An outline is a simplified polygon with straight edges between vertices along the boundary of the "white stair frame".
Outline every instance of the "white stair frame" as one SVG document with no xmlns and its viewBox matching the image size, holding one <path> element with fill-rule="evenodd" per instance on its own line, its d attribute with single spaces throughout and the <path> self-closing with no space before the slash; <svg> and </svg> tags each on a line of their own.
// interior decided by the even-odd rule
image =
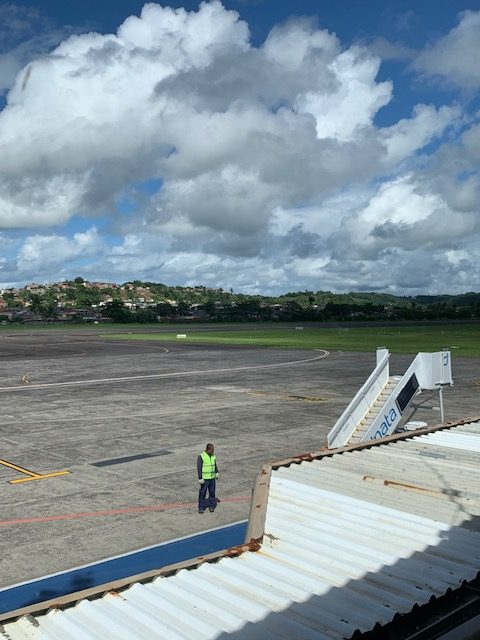
<svg viewBox="0 0 480 640">
<path fill-rule="evenodd" d="M 344 446 L 352 436 L 388 382 L 389 378 L 389 362 L 390 354 L 388 349 L 377 349 L 377 364 L 374 370 L 345 410 L 328 435 L 328 447 L 331 448 Z"/>
<path fill-rule="evenodd" d="M 415 396 L 423 389 L 434 389 L 439 391 L 442 413 L 443 417 L 442 388 L 453 384 L 451 372 L 451 359 L 450 352 L 446 350 L 441 352 L 429 353 L 418 353 L 414 360 L 403 376 L 396 378 L 397 382 L 390 390 L 390 394 L 378 405 L 378 411 L 373 421 L 357 440 L 359 442 L 385 437 L 392 434 L 399 426 L 403 415 Z M 361 425 L 369 413 L 373 410 L 386 386 L 394 378 L 390 378 L 389 371 L 389 362 L 390 354 L 387 348 L 377 348 L 377 365 L 372 373 L 345 410 L 328 435 L 328 448 L 347 446 L 353 435 L 361 429 Z M 407 404 L 401 412 L 397 401 L 398 396 L 410 379 L 415 373 L 418 383 L 418 389 L 409 399 Z"/>
</svg>

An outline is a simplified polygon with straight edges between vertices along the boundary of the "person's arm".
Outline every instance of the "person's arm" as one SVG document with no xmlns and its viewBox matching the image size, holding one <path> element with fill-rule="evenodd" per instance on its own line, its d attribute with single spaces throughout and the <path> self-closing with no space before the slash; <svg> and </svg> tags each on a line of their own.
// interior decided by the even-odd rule
<svg viewBox="0 0 480 640">
<path fill-rule="evenodd" d="M 217 474 L 219 473 L 218 468 L 217 461 L 215 461 L 215 473 Z"/>
<path fill-rule="evenodd" d="M 198 455 L 197 460 L 197 468 L 198 478 L 199 480 L 202 479 L 202 473 L 203 463 L 201 455 Z"/>
</svg>

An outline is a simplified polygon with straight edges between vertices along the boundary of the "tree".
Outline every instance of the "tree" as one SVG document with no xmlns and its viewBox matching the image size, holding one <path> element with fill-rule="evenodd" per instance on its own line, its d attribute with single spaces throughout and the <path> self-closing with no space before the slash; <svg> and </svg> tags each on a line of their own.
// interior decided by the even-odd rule
<svg viewBox="0 0 480 640">
<path fill-rule="evenodd" d="M 179 316 L 184 316 L 188 313 L 190 309 L 190 305 L 188 303 L 184 301 L 179 301 L 177 307 L 177 312 Z"/>
<path fill-rule="evenodd" d="M 30 293 L 30 301 L 31 305 L 30 305 L 32 312 L 40 314 L 42 314 L 42 308 L 43 302 L 42 297 L 38 294 L 34 293 Z"/>
<path fill-rule="evenodd" d="M 204 305 L 204 309 L 210 318 L 214 318 L 217 314 L 217 311 L 215 303 L 213 299 L 209 299 Z"/>
<path fill-rule="evenodd" d="M 133 322 L 135 318 L 131 311 L 126 308 L 122 302 L 118 300 L 115 300 L 106 304 L 104 310 L 104 314 L 111 319 L 116 322 L 124 323 Z"/>
<path fill-rule="evenodd" d="M 151 309 L 142 309 L 138 310 L 135 314 L 135 321 L 142 323 L 154 323 L 158 322 L 158 316 L 156 310 L 149 308 Z"/>
<path fill-rule="evenodd" d="M 175 313 L 175 309 L 171 304 L 167 303 L 158 303 L 156 306 L 156 314 L 162 317 L 170 317 L 174 315 Z"/>
<path fill-rule="evenodd" d="M 75 294 L 75 306 L 78 308 L 90 307 L 94 304 L 98 304 L 102 299 L 102 293 L 98 290 L 94 288 L 81 286 L 77 288 Z"/>
<path fill-rule="evenodd" d="M 45 300 L 41 306 L 41 313 L 44 318 L 53 319 L 57 316 L 57 303 L 53 300 Z"/>
<path fill-rule="evenodd" d="M 9 307 L 18 307 L 22 306 L 20 302 L 16 300 L 14 294 L 10 292 L 7 292 L 3 293 L 3 298 Z"/>
</svg>

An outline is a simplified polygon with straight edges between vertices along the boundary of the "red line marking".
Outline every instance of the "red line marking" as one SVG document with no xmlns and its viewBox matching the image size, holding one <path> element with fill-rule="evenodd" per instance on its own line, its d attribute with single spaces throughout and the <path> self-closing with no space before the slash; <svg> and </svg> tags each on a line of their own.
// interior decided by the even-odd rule
<svg viewBox="0 0 480 640">
<path fill-rule="evenodd" d="M 158 511 L 163 512 L 163 511 L 186 508 L 192 508 L 197 506 L 197 502 L 187 502 L 185 503 L 171 503 L 138 507 L 132 507 L 126 508 L 92 512 L 62 514 L 38 517 L 14 519 L 0 521 L 0 526 L 9 526 L 22 524 L 41 523 L 56 521 L 79 519 L 84 518 L 111 516 L 134 513 L 141 513 Z M 252 498 L 249 496 L 239 496 L 235 497 L 225 498 L 220 499 L 222 503 L 231 503 L 244 502 Z"/>
</svg>

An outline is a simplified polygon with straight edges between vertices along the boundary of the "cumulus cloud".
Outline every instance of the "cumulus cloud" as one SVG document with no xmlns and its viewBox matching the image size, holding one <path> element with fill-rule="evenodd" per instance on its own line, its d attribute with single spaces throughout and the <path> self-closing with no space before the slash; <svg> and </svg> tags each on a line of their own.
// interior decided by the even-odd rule
<svg viewBox="0 0 480 640">
<path fill-rule="evenodd" d="M 413 176 L 407 175 L 383 184 L 363 208 L 344 220 L 340 231 L 342 251 L 348 246 L 350 254 L 369 258 L 378 257 L 381 252 L 388 251 L 393 247 L 400 248 L 406 251 L 428 247 L 435 248 L 447 247 L 457 239 L 461 239 L 478 230 L 478 219 L 473 210 L 454 211 L 440 194 L 431 190 L 428 184 L 423 184 Z"/>
<path fill-rule="evenodd" d="M 30 63 L 19 75 L 8 97 L 8 105 L 0 114 L 1 172 L 11 180 L 25 174 L 46 181 L 66 173 L 84 187 L 84 199 L 77 207 L 102 210 L 129 179 L 160 175 L 165 178 L 165 200 L 174 192 L 189 191 L 197 202 L 189 215 L 204 225 L 207 213 L 200 211 L 205 190 L 224 184 L 224 217 L 236 207 L 240 191 L 228 186 L 231 176 L 245 185 L 245 198 L 250 201 L 251 218 L 264 215 L 281 201 L 315 195 L 332 184 L 365 172 L 365 162 L 355 165 L 347 159 L 366 155 L 359 147 L 366 130 L 371 131 L 371 146 L 377 144 L 371 121 L 378 110 L 390 100 L 391 82 L 376 82 L 380 60 L 357 46 L 342 50 L 336 38 L 306 21 L 292 22 L 273 30 L 263 45 L 256 49 L 249 44 L 247 25 L 216 1 L 202 5 L 197 13 L 146 4 L 140 17 L 128 17 L 115 35 L 85 34 L 67 39 L 49 55 Z M 51 222 L 55 223 L 76 212 L 69 202 L 63 211 L 52 209 Z M 220 215 L 211 212 L 211 226 L 215 229 Z M 105 174 L 108 168 L 100 190 L 95 176 Z M 229 217 L 242 227 L 241 215 Z M 376 170 L 377 161 L 372 157 L 370 172 Z M 353 145 L 348 150 L 341 143 Z"/>
<path fill-rule="evenodd" d="M 412 118 L 402 119 L 392 126 L 382 129 L 381 134 L 383 142 L 387 150 L 387 157 L 389 162 L 395 164 L 410 156 L 417 150 L 422 148 L 430 142 L 443 134 L 449 126 L 460 124 L 462 113 L 460 107 L 443 106 L 438 109 L 427 105 L 419 104 L 414 107 Z"/>
<path fill-rule="evenodd" d="M 80 203 L 82 198 L 84 179 L 60 174 L 41 179 L 37 177 L 21 176 L 16 176 L 10 179 L 0 178 L 0 208 L 3 228 L 27 228 L 33 226 L 45 226 L 53 222 L 58 223 L 67 221 Z"/>
<path fill-rule="evenodd" d="M 480 67 L 478 63 L 480 56 L 480 11 L 472 11 L 468 10 L 461 13 L 459 17 L 459 23 L 445 36 L 433 43 L 422 51 L 415 61 L 414 68 L 427 75 L 440 77 L 452 84 L 467 89 L 478 89 L 480 85 Z"/>
<path fill-rule="evenodd" d="M 65 263 L 83 257 L 95 256 L 103 247 L 103 243 L 95 226 L 83 233 L 75 233 L 71 239 L 60 235 L 43 235 L 39 234 L 27 237 L 18 252 L 17 265 L 19 272 L 30 273 L 34 272 L 39 274 L 50 273 L 52 269 L 60 267 Z"/>
<path fill-rule="evenodd" d="M 429 254 L 436 269 L 438 250 L 458 251 L 464 239 L 478 233 L 478 180 L 473 168 L 478 152 L 478 125 L 468 121 L 460 105 L 417 104 L 409 116 L 382 128 L 375 123 L 379 112 L 396 98 L 392 80 L 379 80 L 381 49 L 358 44 L 347 45 L 309 19 L 295 19 L 274 27 L 260 46 L 251 45 L 248 26 L 235 11 L 226 10 L 218 0 L 211 1 L 192 11 L 146 4 L 140 15 L 128 17 L 115 34 L 86 33 L 73 35 L 50 51 L 31 59 L 16 76 L 0 118 L 0 229 L 34 229 L 18 249 L 17 277 L 65 273 L 83 261 L 84 275 L 119 280 L 140 277 L 178 283 L 204 283 L 248 291 L 322 287 L 346 289 L 396 286 L 406 278 L 388 264 L 410 265 L 405 255 L 416 255 L 428 274 Z M 116 242 L 105 242 L 98 231 L 68 236 L 48 227 L 65 224 L 74 215 L 110 217 L 110 228 Z M 441 154 L 469 175 L 444 177 L 445 170 L 434 166 Z M 135 186 L 153 178 L 161 185 L 154 193 L 135 197 Z M 457 29 L 469 30 L 476 14 L 465 12 Z M 447 50 L 453 31 L 435 45 Z M 440 151 L 426 150 L 433 141 Z M 446 145 L 446 133 L 456 140 Z"/>
<path fill-rule="evenodd" d="M 391 83 L 387 82 L 377 83 L 375 79 L 379 71 L 380 60 L 369 55 L 365 55 L 365 51 L 352 48 L 334 57 L 336 58 L 329 65 L 338 86 L 330 94 L 323 91 L 307 91 L 297 97 L 296 104 L 297 110 L 301 113 L 311 114 L 315 118 L 317 138 L 333 138 L 343 142 L 355 140 L 355 133 L 359 128 L 371 125 L 374 116 L 380 108 L 386 105 L 391 100 Z"/>
<path fill-rule="evenodd" d="M 50 30 L 47 32 L 38 34 L 25 41 L 23 41 L 17 45 L 0 52 L 0 95 L 5 93 L 12 87 L 19 72 L 31 61 L 42 55 L 47 54 L 61 42 L 72 29 L 67 28 L 62 29 Z"/>
<path fill-rule="evenodd" d="M 462 137 L 463 148 L 467 155 L 469 159 L 473 162 L 474 166 L 478 167 L 478 163 L 480 160 L 480 124 L 475 124 L 465 131 Z"/>
</svg>

